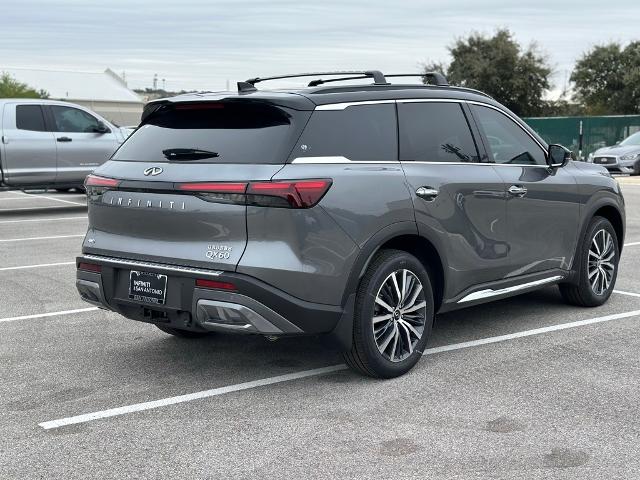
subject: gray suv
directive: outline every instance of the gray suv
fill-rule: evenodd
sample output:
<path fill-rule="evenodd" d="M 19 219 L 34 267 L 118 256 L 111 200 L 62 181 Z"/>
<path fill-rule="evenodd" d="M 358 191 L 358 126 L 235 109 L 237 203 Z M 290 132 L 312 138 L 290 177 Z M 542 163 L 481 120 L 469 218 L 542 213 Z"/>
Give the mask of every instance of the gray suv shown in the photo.
<path fill-rule="evenodd" d="M 181 337 L 197 337 L 214 332 L 258 334 L 270 337 L 329 334 L 341 345 L 348 365 L 368 376 L 387 378 L 404 374 L 420 359 L 427 343 L 435 314 L 500 299 L 557 283 L 566 301 L 581 306 L 599 306 L 609 298 L 615 282 L 625 229 L 624 203 L 618 184 L 603 167 L 572 161 L 570 152 L 558 145 L 549 146 L 512 112 L 481 92 L 448 86 L 442 74 L 428 74 L 431 85 L 394 85 L 379 71 L 299 75 L 316 77 L 303 89 L 257 90 L 255 85 L 271 78 L 255 78 L 238 84 L 238 91 L 190 94 L 148 103 L 140 126 L 107 163 L 86 179 L 90 224 L 77 265 L 77 287 L 84 300 Z M 344 79 L 372 81 L 362 85 L 332 83 Z"/>

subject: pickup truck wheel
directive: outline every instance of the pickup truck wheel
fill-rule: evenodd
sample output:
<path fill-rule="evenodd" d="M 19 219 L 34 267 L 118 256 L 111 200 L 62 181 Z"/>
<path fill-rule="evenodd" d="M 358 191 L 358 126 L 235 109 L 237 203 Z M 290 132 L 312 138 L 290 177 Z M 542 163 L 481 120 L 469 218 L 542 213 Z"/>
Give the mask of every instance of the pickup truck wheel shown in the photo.
<path fill-rule="evenodd" d="M 173 328 L 162 325 L 156 324 L 155 326 L 162 331 L 166 333 L 177 337 L 186 338 L 200 338 L 209 336 L 213 333 L 207 332 L 198 332 L 192 331 Z"/>
<path fill-rule="evenodd" d="M 432 327 L 434 315 L 434 305 L 432 288 L 428 272 L 419 260 L 409 253 L 398 250 L 384 250 L 376 256 L 367 270 L 358 288 L 354 318 L 353 343 L 350 351 L 344 353 L 345 362 L 353 369 L 365 375 L 377 378 L 393 378 L 408 372 L 421 358 Z"/>
<path fill-rule="evenodd" d="M 617 236 L 614 228 L 607 219 L 597 216 L 592 219 L 583 239 L 580 249 L 576 256 L 576 262 L 578 262 L 578 285 L 559 284 L 561 294 L 567 303 L 579 306 L 590 307 L 600 306 L 608 300 L 614 288 L 618 272 L 619 250 Z"/>

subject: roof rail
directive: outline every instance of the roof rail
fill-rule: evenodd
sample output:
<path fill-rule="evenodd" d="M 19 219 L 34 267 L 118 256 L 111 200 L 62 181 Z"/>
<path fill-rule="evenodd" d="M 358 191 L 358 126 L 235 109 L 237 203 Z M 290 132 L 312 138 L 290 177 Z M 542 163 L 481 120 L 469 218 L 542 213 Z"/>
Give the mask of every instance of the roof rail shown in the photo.
<path fill-rule="evenodd" d="M 449 86 L 447 79 L 442 73 L 436 72 L 422 72 L 424 73 L 402 74 L 392 74 L 384 75 L 388 78 L 393 77 L 421 77 L 426 80 L 428 79 L 432 80 L 434 85 L 439 86 Z"/>
<path fill-rule="evenodd" d="M 239 92 L 250 92 L 255 91 L 255 84 L 266 81 L 292 78 L 330 76 L 339 78 L 331 78 L 327 79 L 319 78 L 308 83 L 309 88 L 332 82 L 373 78 L 375 85 L 390 85 L 386 78 L 397 77 L 420 77 L 424 79 L 429 79 L 437 86 L 449 86 L 448 82 L 445 76 L 438 72 L 429 72 L 405 74 L 390 74 L 385 76 L 383 73 L 377 70 L 367 70 L 365 71 L 343 71 L 290 74 L 267 77 L 257 77 L 249 79 L 244 82 L 238 82 L 238 88 Z"/>
<path fill-rule="evenodd" d="M 292 74 L 268 77 L 258 77 L 249 79 L 244 82 L 253 85 L 260 82 L 281 79 L 304 77 L 321 76 L 331 76 L 358 75 L 357 79 L 362 78 L 373 78 L 375 85 L 387 85 L 388 83 L 382 73 L 376 70 L 368 70 L 366 71 L 345 71 L 323 72 Z M 326 82 L 327 80 L 321 82 Z"/>

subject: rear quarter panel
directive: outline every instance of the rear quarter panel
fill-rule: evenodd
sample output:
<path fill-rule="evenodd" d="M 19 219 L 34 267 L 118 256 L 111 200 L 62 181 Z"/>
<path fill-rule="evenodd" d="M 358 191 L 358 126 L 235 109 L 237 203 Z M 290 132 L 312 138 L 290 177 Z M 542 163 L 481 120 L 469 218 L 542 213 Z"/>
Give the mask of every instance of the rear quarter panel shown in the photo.
<path fill-rule="evenodd" d="M 333 180 L 332 186 L 319 204 L 310 209 L 297 210 L 255 207 L 249 207 L 247 213 L 247 225 L 248 241 L 246 249 L 236 271 L 257 277 L 297 297 L 308 301 L 333 305 L 341 305 L 350 274 L 362 246 L 375 234 L 389 225 L 402 221 L 416 222 L 401 165 L 353 164 L 333 164 L 288 164 L 274 176 L 273 180 L 328 178 Z"/>

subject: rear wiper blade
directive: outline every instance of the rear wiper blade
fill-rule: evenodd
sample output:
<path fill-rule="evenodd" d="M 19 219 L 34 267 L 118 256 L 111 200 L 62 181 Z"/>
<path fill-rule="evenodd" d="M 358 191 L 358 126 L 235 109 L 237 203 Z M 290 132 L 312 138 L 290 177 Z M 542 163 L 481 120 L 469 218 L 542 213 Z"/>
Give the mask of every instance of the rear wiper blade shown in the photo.
<path fill-rule="evenodd" d="M 166 149 L 162 151 L 165 157 L 170 160 L 196 160 L 210 158 L 214 158 L 219 157 L 219 153 L 211 151 L 192 148 L 174 148 L 170 149 Z"/>

